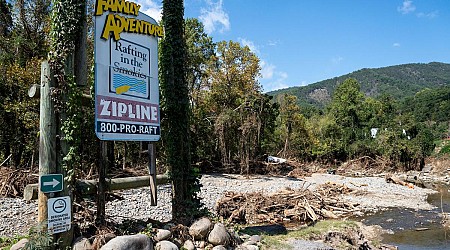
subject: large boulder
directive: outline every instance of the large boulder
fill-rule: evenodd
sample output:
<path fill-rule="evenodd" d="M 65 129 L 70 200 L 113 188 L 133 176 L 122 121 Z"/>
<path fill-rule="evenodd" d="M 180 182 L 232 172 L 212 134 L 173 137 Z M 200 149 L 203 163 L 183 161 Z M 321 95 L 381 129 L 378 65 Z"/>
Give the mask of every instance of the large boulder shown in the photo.
<path fill-rule="evenodd" d="M 100 250 L 153 250 L 153 243 L 151 239 L 147 236 L 143 234 L 135 234 L 137 235 L 133 235 L 119 236 L 111 240 L 102 247 L 101 246 Z"/>
<path fill-rule="evenodd" d="M 95 249 L 99 249 L 108 242 L 116 237 L 116 235 L 112 233 L 107 233 L 105 234 L 96 236 L 92 244 L 94 250 Z"/>
<path fill-rule="evenodd" d="M 179 248 L 173 243 L 169 241 L 161 241 L 156 244 L 156 248 L 154 249 L 159 250 L 179 250 Z"/>
<path fill-rule="evenodd" d="M 212 227 L 212 223 L 211 222 L 208 218 L 204 217 L 205 218 L 202 218 L 193 223 L 189 229 L 189 233 L 194 239 L 199 240 L 206 239 L 207 236 Z"/>
<path fill-rule="evenodd" d="M 215 224 L 213 229 L 209 234 L 208 238 L 208 242 L 216 246 L 219 245 L 223 245 L 225 246 L 229 244 L 230 242 L 230 236 L 227 230 L 223 224 L 219 223 Z"/>
<path fill-rule="evenodd" d="M 88 238 L 82 237 L 78 237 L 75 241 L 73 245 L 73 250 L 92 250 L 94 249 L 91 243 Z"/>
<path fill-rule="evenodd" d="M 156 236 L 154 238 L 155 241 L 157 242 L 165 240 L 168 240 L 172 235 L 171 231 L 164 229 L 158 229 L 157 232 Z"/>
<path fill-rule="evenodd" d="M 194 243 L 190 240 L 186 240 L 184 243 L 183 248 L 185 248 L 187 250 L 194 250 L 196 249 Z"/>

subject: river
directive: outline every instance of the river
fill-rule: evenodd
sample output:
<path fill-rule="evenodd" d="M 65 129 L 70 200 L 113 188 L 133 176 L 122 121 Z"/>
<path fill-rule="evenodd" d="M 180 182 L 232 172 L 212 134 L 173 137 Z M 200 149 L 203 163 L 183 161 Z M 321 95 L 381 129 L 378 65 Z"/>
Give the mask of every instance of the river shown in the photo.
<path fill-rule="evenodd" d="M 383 243 L 398 246 L 400 250 L 435 250 L 450 249 L 450 227 L 444 227 L 442 224 L 442 211 L 450 214 L 450 195 L 448 191 L 448 187 L 444 188 L 440 187 L 438 193 L 429 195 L 428 202 L 437 207 L 432 210 L 406 209 L 390 209 L 363 217 L 361 221 L 368 225 L 379 225 L 390 232 L 383 235 Z"/>

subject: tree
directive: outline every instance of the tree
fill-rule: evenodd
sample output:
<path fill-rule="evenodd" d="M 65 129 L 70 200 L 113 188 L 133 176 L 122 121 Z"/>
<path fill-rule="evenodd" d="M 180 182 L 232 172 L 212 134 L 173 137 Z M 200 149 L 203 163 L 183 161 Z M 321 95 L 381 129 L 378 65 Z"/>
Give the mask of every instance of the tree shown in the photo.
<path fill-rule="evenodd" d="M 163 16 L 162 20 L 165 27 L 165 38 L 161 41 L 160 74 L 161 88 L 164 117 L 166 120 L 166 128 L 163 137 L 167 155 L 167 163 L 170 168 L 170 172 L 173 183 L 172 213 L 174 220 L 182 220 L 193 215 L 190 209 L 199 207 L 198 201 L 195 197 L 195 184 L 198 180 L 192 177 L 192 172 L 190 156 L 189 115 L 189 100 L 188 85 L 186 79 L 186 44 L 183 36 L 184 32 L 184 22 L 183 17 L 184 9 L 182 0 L 163 0 Z"/>
<path fill-rule="evenodd" d="M 191 125 L 190 129 L 191 143 L 191 157 L 193 162 L 197 163 L 203 161 L 209 162 L 213 158 L 214 142 L 211 138 L 213 134 L 213 127 L 208 116 L 208 106 L 205 105 L 207 69 L 206 65 L 215 53 L 215 45 L 212 40 L 212 38 L 205 33 L 203 24 L 194 18 L 188 18 L 185 22 L 185 29 L 184 34 L 186 41 L 187 57 L 186 64 L 186 73 L 189 92 L 191 115 Z"/>
<path fill-rule="evenodd" d="M 361 138 L 364 133 L 361 129 L 362 121 L 361 112 L 364 99 L 364 94 L 360 90 L 360 84 L 354 79 L 349 78 L 337 87 L 329 107 L 329 112 L 334 118 L 340 130 L 342 131 L 340 140 L 342 141 L 343 151 L 349 154 L 350 150 L 349 148 L 352 143 Z"/>
<path fill-rule="evenodd" d="M 261 121 L 259 117 L 263 112 L 259 111 L 266 106 L 258 104 L 263 100 L 260 92 L 261 88 L 258 81 L 260 68 L 258 57 L 246 46 L 241 48 L 240 44 L 232 41 L 227 42 L 223 41 L 218 43 L 216 55 L 212 57 L 207 66 L 207 83 L 206 102 L 209 112 L 209 117 L 214 117 L 214 135 L 217 139 L 218 147 L 220 153 L 221 165 L 228 167 L 237 164 L 241 165 L 240 172 L 249 169 L 249 160 L 254 157 L 256 147 L 255 142 L 259 143 L 258 135 L 260 135 Z"/>
<path fill-rule="evenodd" d="M 309 129 L 307 127 L 307 121 L 301 113 L 301 109 L 297 104 L 297 97 L 289 94 L 284 94 L 280 101 L 280 111 L 277 129 L 280 143 L 283 143 L 281 153 L 282 157 L 288 158 L 291 157 L 304 157 L 310 155 L 309 151 L 311 144 L 311 137 Z"/>

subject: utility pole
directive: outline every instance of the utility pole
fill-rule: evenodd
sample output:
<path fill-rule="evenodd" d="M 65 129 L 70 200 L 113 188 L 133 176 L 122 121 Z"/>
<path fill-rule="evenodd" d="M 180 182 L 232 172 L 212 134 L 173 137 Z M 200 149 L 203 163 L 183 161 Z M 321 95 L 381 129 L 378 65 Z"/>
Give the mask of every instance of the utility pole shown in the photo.
<path fill-rule="evenodd" d="M 56 90 L 61 87 L 53 75 L 61 72 L 54 72 L 47 61 L 43 61 L 41 68 L 40 111 L 40 137 L 39 160 L 39 182 L 38 205 L 38 221 L 49 234 L 53 235 L 53 243 L 50 249 L 66 249 L 71 246 L 73 239 L 73 227 L 72 223 L 73 213 L 72 204 L 73 196 L 72 191 L 74 180 L 68 177 L 70 176 L 68 172 L 74 169 L 74 165 L 63 167 L 63 158 L 67 155 L 70 147 L 61 126 L 64 121 L 68 119 L 65 109 L 57 110 L 55 106 L 55 97 L 59 95 Z M 85 0 L 83 0 L 84 4 L 79 5 L 81 16 L 78 17 L 82 26 L 78 32 L 76 37 L 74 52 L 70 53 L 64 59 L 59 58 L 57 63 L 65 63 L 65 69 L 64 71 L 66 76 L 75 76 L 78 86 L 85 85 L 87 72 L 86 63 L 86 7 Z M 62 103 L 67 103 L 68 99 L 67 94 L 63 90 L 63 94 L 59 96 Z"/>
<path fill-rule="evenodd" d="M 39 175 L 42 176 L 54 173 L 56 173 L 56 130 L 57 132 L 54 106 L 54 102 L 52 101 L 51 92 L 54 87 L 55 82 L 51 80 L 50 68 L 47 61 L 43 61 L 41 65 L 41 79 L 40 102 L 40 135 L 39 142 L 40 140 L 39 155 Z M 46 223 L 48 219 L 48 199 L 51 194 L 44 194 L 39 188 L 38 199 L 38 223 Z M 44 225 L 44 230 L 47 230 L 47 224 Z"/>

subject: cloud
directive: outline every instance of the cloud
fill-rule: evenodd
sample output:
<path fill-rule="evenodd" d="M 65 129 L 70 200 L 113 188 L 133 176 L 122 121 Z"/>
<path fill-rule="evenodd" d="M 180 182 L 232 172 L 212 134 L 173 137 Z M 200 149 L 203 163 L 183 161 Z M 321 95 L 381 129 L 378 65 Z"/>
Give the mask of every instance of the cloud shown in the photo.
<path fill-rule="evenodd" d="M 335 64 L 340 64 L 340 61 L 341 63 L 344 59 L 343 57 L 339 56 L 335 57 L 334 56 L 331 60 L 332 63 Z"/>
<path fill-rule="evenodd" d="M 272 64 L 265 62 L 267 61 L 261 60 L 261 64 L 260 62 L 261 68 L 261 73 L 262 79 L 271 79 L 273 77 L 276 66 Z"/>
<path fill-rule="evenodd" d="M 223 1 L 221 0 L 214 2 L 211 0 L 206 0 L 207 6 L 208 4 L 208 9 L 202 8 L 201 10 L 201 14 L 199 17 L 200 21 L 204 24 L 206 33 L 210 34 L 217 30 L 219 25 L 221 27 L 219 30 L 220 33 L 230 30 L 230 23 L 228 14 L 223 10 Z"/>
<path fill-rule="evenodd" d="M 271 46 L 276 46 L 281 42 L 278 40 L 269 40 L 268 45 Z"/>
<path fill-rule="evenodd" d="M 424 12 L 417 13 L 417 17 L 422 18 L 427 18 L 431 19 L 435 18 L 439 16 L 439 11 L 432 11 L 434 12 L 426 13 L 422 13 Z"/>
<path fill-rule="evenodd" d="M 400 6 L 396 9 L 401 13 L 403 14 L 407 14 L 411 12 L 414 12 L 416 8 L 413 4 L 413 1 L 409 0 L 404 0 L 402 6 Z"/>
<path fill-rule="evenodd" d="M 141 9 L 139 10 L 153 18 L 158 22 L 160 22 L 162 18 L 162 8 L 161 1 L 149 0 L 140 0 L 139 3 L 140 5 L 141 3 Z"/>
<path fill-rule="evenodd" d="M 393 43 L 393 45 L 391 46 L 396 47 L 400 47 L 401 46 L 400 43 Z"/>
<path fill-rule="evenodd" d="M 276 70 L 276 66 L 263 60 L 262 59 L 260 63 L 261 67 L 261 81 L 263 86 L 263 90 L 266 92 L 289 87 L 290 86 L 285 83 L 285 81 L 288 77 L 287 73 L 283 71 L 278 71 Z"/>
<path fill-rule="evenodd" d="M 256 54 L 259 54 L 260 52 L 258 48 L 254 43 L 254 42 L 244 38 L 239 37 L 238 40 L 241 44 L 243 46 L 248 46 L 251 51 Z"/>
<path fill-rule="evenodd" d="M 278 71 L 280 72 L 276 72 L 275 77 L 276 75 L 276 80 L 269 85 L 271 88 L 271 90 L 281 89 L 289 87 L 289 85 L 285 83 L 285 81 L 288 77 L 288 75 L 286 72 Z M 268 91 L 270 91 L 269 89 Z"/>

